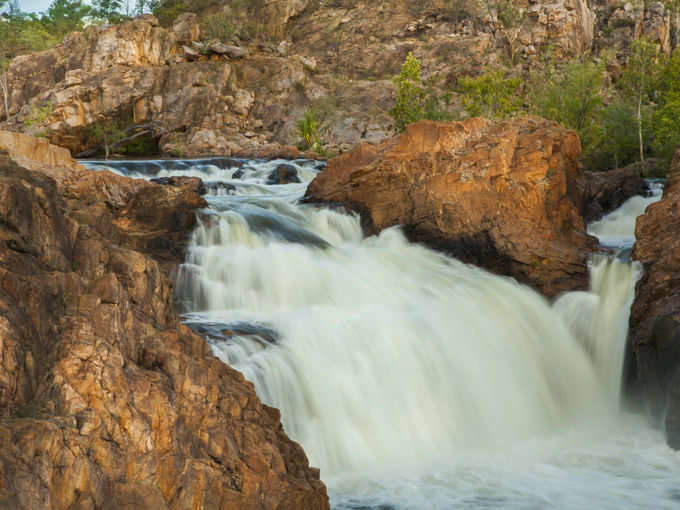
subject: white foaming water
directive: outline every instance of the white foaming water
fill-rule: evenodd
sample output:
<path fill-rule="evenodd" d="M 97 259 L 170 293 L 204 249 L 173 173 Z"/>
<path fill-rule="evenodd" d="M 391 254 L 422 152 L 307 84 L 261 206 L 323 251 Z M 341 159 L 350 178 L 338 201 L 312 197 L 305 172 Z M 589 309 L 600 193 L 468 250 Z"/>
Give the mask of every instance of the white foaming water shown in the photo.
<path fill-rule="evenodd" d="M 598 221 L 591 223 L 588 227 L 588 233 L 598 238 L 601 244 L 605 246 L 619 248 L 631 248 L 635 240 L 635 226 L 637 217 L 644 213 L 644 212 L 649 205 L 660 200 L 663 192 L 663 183 L 660 181 L 648 181 L 650 189 L 650 195 L 645 197 L 641 196 L 634 196 L 627 200 L 622 206 L 608 214 Z"/>
<path fill-rule="evenodd" d="M 618 404 L 629 309 L 638 269 L 632 265 L 603 257 L 592 260 L 590 291 L 565 294 L 553 304 L 511 279 L 495 276 L 406 241 L 399 229 L 390 229 L 375 237 L 364 238 L 357 217 L 296 203 L 315 171 L 310 164 L 297 163 L 301 184 L 266 186 L 267 174 L 277 165 L 247 162 L 253 170 L 234 180 L 234 169 L 221 170 L 224 180 L 237 186 L 230 194 L 211 192 L 177 283 L 179 298 L 187 309 L 186 322 L 205 331 L 216 355 L 245 374 L 265 402 L 280 409 L 286 433 L 302 444 L 312 464 L 320 467 L 335 509 L 390 509 L 679 508 L 680 458 L 666 447 L 662 435 L 637 417 L 621 414 Z"/>

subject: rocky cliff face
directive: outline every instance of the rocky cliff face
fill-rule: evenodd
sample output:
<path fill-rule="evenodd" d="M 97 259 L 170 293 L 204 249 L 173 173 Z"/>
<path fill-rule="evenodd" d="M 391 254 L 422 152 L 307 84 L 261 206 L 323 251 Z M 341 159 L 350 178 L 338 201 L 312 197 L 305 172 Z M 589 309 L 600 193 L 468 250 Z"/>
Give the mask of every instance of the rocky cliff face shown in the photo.
<path fill-rule="evenodd" d="M 218 2 L 202 2 L 209 6 L 198 14 L 183 14 L 165 29 L 151 15 L 111 27 L 96 27 L 68 36 L 62 46 L 40 53 L 18 57 L 10 65 L 10 128 L 43 136 L 78 153 L 102 142 L 101 128 L 115 123 L 120 130 L 148 131 L 164 155 L 222 154 L 296 155 L 293 145 L 300 141 L 295 123 L 312 107 L 318 113 L 323 141 L 331 151 L 347 151 L 361 141 L 379 141 L 392 133 L 392 120 L 387 113 L 393 104 L 393 78 L 410 50 L 421 61 L 425 78 L 437 77 L 437 83 L 450 88 L 461 75 L 474 75 L 484 69 L 502 66 L 520 76 L 550 52 L 557 62 L 592 51 L 614 48 L 623 59 L 633 38 L 647 36 L 670 51 L 671 17 L 661 2 L 651 2 L 645 10 L 628 3 L 536 0 L 514 2 L 521 15 L 516 26 L 505 28 L 496 2 L 468 2 L 463 5 L 442 0 L 366 2 L 281 0 L 249 3 L 240 9 Z M 219 15 L 241 28 L 255 23 L 263 32 L 226 41 L 206 40 L 198 22 Z"/>
<path fill-rule="evenodd" d="M 317 470 L 310 468 L 302 448 L 288 439 L 281 427 L 278 411 L 262 404 L 245 378 L 212 356 L 206 342 L 179 323 L 171 302 L 172 285 L 168 275 L 176 263 L 182 244 L 195 220 L 194 209 L 206 205 L 195 190 L 199 182 L 183 180 L 176 186 L 164 186 L 119 177 L 107 172 L 87 172 L 68 156 L 68 151 L 27 136 L 0 131 L 0 507 L 18 509 L 234 509 L 327 509 L 328 501 Z"/>
<path fill-rule="evenodd" d="M 636 226 L 636 241 L 632 257 L 643 265 L 644 273 L 636 288 L 636 297 L 632 309 L 630 322 L 631 326 L 630 341 L 634 358 L 633 377 L 642 387 L 643 393 L 653 415 L 660 419 L 665 416 L 665 425 L 670 445 L 680 450 L 680 151 L 675 156 L 668 176 L 662 200 L 648 207 L 646 213 L 638 218 Z"/>
<path fill-rule="evenodd" d="M 580 145 L 577 134 L 553 123 L 534 117 L 501 122 L 473 119 L 455 123 L 420 122 L 409 126 L 404 134 L 377 146 L 364 144 L 349 153 L 330 160 L 327 168 L 309 185 L 307 196 L 314 202 L 338 203 L 361 214 L 367 231 L 376 232 L 394 225 L 401 225 L 411 239 L 442 249 L 461 259 L 502 274 L 511 275 L 550 296 L 566 290 L 585 287 L 587 283 L 586 258 L 595 241 L 586 235 L 583 220 L 579 213 L 581 202 L 577 189 L 581 186 Z"/>

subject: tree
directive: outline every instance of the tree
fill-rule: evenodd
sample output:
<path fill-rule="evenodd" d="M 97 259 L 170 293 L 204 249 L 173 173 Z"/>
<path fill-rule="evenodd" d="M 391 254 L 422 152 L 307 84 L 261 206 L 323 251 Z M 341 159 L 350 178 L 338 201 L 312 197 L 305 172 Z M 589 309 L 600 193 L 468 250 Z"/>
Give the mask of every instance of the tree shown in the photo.
<path fill-rule="evenodd" d="M 604 65 L 600 63 L 575 60 L 568 64 L 560 74 L 554 72 L 550 69 L 531 75 L 531 89 L 529 93 L 532 112 L 545 118 L 559 122 L 565 126 L 578 132 L 585 152 L 589 153 L 599 143 L 601 135 L 601 128 L 599 121 L 602 104 L 602 93 L 604 74 Z"/>
<path fill-rule="evenodd" d="M 589 170 L 607 170 L 613 168 L 618 168 L 634 162 L 638 151 L 635 114 L 630 105 L 620 99 L 613 99 L 609 104 L 602 108 L 596 122 L 601 128 L 598 138 L 598 143 L 592 145 L 584 155 L 586 165 Z M 648 118 L 643 124 L 647 124 Z"/>
<path fill-rule="evenodd" d="M 408 125 L 424 118 L 424 113 L 426 98 L 426 92 L 422 82 L 420 62 L 410 51 L 401 67 L 400 74 L 393 79 L 397 89 L 396 104 L 389 112 L 395 122 L 395 126 L 398 132 L 403 132 Z"/>
<path fill-rule="evenodd" d="M 117 22 L 122 19 L 121 10 L 123 7 L 123 0 L 92 0 L 92 14 L 97 18 L 111 22 Z"/>
<path fill-rule="evenodd" d="M 654 85 L 654 76 L 656 68 L 655 62 L 657 53 L 656 45 L 644 39 L 640 39 L 633 42 L 630 57 L 622 77 L 623 92 L 633 101 L 635 105 L 640 161 L 644 164 L 645 158 L 643 124 L 643 106 L 649 104 Z"/>
<path fill-rule="evenodd" d="M 657 75 L 655 90 L 657 94 L 658 105 L 653 116 L 654 135 L 653 140 L 654 153 L 669 159 L 680 144 L 680 50 L 676 49 L 672 56 L 663 63 Z"/>
<path fill-rule="evenodd" d="M 126 130 L 120 126 L 120 122 L 113 120 L 109 120 L 101 123 L 90 125 L 88 128 L 88 134 L 93 138 L 99 141 L 99 147 L 103 148 L 105 153 L 105 159 L 108 159 L 110 155 L 110 151 L 121 143 L 126 137 Z"/>
<path fill-rule="evenodd" d="M 9 76 L 8 67 L 9 63 L 4 57 L 0 56 L 0 93 L 2 93 L 5 113 L 5 119 L 9 121 L 9 93 L 8 74 Z"/>
<path fill-rule="evenodd" d="M 87 5 L 83 4 L 82 0 L 54 0 L 41 20 L 44 25 L 50 27 L 53 32 L 62 36 L 77 30 L 82 30 L 85 17 L 90 14 L 91 8 Z"/>
<path fill-rule="evenodd" d="M 463 77 L 459 79 L 459 91 L 462 95 L 463 106 L 471 117 L 482 116 L 492 118 L 503 118 L 518 114 L 522 109 L 522 97 L 520 93 L 521 80 L 517 78 L 504 78 L 502 71 L 489 71 L 477 77 Z"/>

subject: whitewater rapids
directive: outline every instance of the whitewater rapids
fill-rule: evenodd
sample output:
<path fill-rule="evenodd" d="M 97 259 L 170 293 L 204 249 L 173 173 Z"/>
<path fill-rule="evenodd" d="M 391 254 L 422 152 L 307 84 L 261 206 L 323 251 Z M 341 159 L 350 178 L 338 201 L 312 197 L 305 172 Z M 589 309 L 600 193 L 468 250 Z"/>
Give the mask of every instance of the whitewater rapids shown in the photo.
<path fill-rule="evenodd" d="M 663 437 L 639 417 L 625 415 L 618 407 L 629 312 L 639 267 L 613 257 L 597 256 L 591 263 L 591 291 L 568 293 L 552 303 L 514 280 L 493 275 L 407 241 L 396 227 L 366 239 L 356 216 L 297 203 L 318 170 L 312 162 L 294 161 L 300 183 L 269 185 L 268 177 L 280 162 L 246 162 L 243 168 L 219 167 L 204 162 L 168 169 L 160 163 L 152 176 L 198 175 L 208 182 L 210 207 L 201 213 L 177 282 L 178 299 L 186 311 L 185 322 L 206 334 L 215 354 L 251 379 L 261 400 L 280 409 L 285 431 L 302 445 L 328 485 L 334 509 L 563 508 L 679 508 L 680 492 L 676 488 L 680 459 L 664 445 Z M 590 229 L 622 249 L 630 244 L 630 216 L 640 214 L 640 203 L 619 214 L 628 222 L 625 228 L 609 216 Z M 148 168 L 120 165 L 113 169 L 128 175 L 150 177 Z"/>

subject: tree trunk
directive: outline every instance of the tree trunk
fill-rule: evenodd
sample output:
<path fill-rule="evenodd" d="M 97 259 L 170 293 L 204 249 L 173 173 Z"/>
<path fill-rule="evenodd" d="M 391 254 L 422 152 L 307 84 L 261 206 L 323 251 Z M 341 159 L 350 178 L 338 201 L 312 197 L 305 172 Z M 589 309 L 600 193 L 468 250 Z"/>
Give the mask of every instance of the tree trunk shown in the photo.
<path fill-rule="evenodd" d="M 638 97 L 637 114 L 638 133 L 639 143 L 640 159 L 642 166 L 643 174 L 646 173 L 644 154 L 644 150 L 642 128 L 641 110 L 642 100 L 642 88 Z"/>
<path fill-rule="evenodd" d="M 6 121 L 9 121 L 9 115 L 8 92 L 8 73 L 6 72 L 0 75 L 0 88 L 2 91 L 4 102 L 5 113 Z"/>

